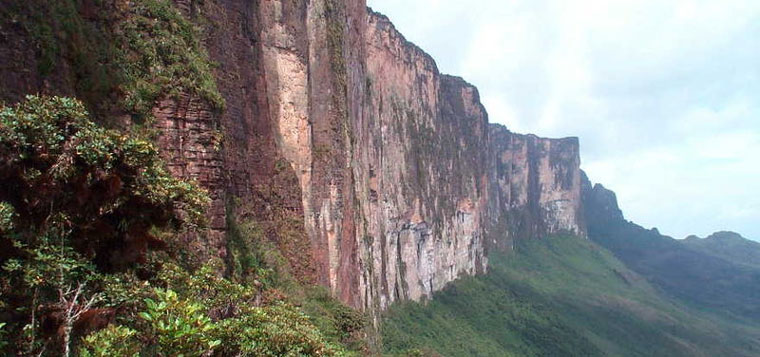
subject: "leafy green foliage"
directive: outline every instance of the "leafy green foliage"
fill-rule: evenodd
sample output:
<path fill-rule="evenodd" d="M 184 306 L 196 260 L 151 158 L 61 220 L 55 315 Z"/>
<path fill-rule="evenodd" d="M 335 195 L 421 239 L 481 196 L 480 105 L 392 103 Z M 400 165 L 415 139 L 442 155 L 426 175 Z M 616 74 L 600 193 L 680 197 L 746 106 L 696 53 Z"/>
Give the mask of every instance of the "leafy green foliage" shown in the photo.
<path fill-rule="evenodd" d="M 19 274 L 24 285 L 33 289 L 44 288 L 59 289 L 73 282 L 85 282 L 99 278 L 94 267 L 71 247 L 67 245 L 64 233 L 53 230 L 39 239 L 36 245 L 30 246 L 14 240 L 14 245 L 21 253 L 21 257 L 7 259 L 3 264 L 2 269 L 11 276 Z"/>
<path fill-rule="evenodd" d="M 290 264 L 267 238 L 281 228 L 286 236 L 305 238 L 301 220 L 296 219 L 266 228 L 266 237 L 249 238 L 262 232 L 256 225 L 243 226 L 240 251 L 230 250 L 238 258 L 229 280 L 219 276 L 220 266 L 214 263 L 198 267 L 173 251 L 156 253 L 168 244 L 179 243 L 175 230 L 202 228 L 207 196 L 192 183 L 172 178 L 164 168 L 154 144 L 144 137 L 101 128 L 93 123 L 122 124 L 124 115 L 131 116 L 135 124 L 149 118 L 157 100 L 188 95 L 205 101 L 215 110 L 225 107 L 212 75 L 212 66 L 200 40 L 201 34 L 170 0 L 135 0 L 56 1 L 33 0 L 11 4 L 0 9 L 0 19 L 13 18 L 34 40 L 29 44 L 38 50 L 39 71 L 51 81 L 59 80 L 57 73 L 73 73 L 73 89 L 94 115 L 89 116 L 83 103 L 69 98 L 31 96 L 16 106 L 0 108 L 0 221 L 0 243 L 9 250 L 0 251 L 0 263 L 4 270 L 0 280 L 0 316 L 7 320 L 0 331 L 9 331 L 9 345 L 0 347 L 0 354 L 78 354 L 88 356 L 125 355 L 346 355 L 342 343 L 355 341 L 363 316 L 325 295 L 314 301 L 284 267 Z M 285 288 L 300 295 L 293 299 L 284 296 L 275 288 Z M 244 245 L 263 241 L 264 249 L 255 251 Z M 316 307 L 313 311 L 329 316 L 306 316 L 304 309 Z"/>
<path fill-rule="evenodd" d="M 224 108 L 224 101 L 217 89 L 208 57 L 198 38 L 198 32 L 194 25 L 182 16 L 169 0 L 141 0 L 130 3 L 129 14 L 121 25 L 121 31 L 117 32 L 115 40 L 123 46 L 118 58 L 124 59 L 123 69 L 126 80 L 121 87 L 125 94 L 125 107 L 136 113 L 147 113 L 161 95 L 176 96 L 183 92 L 196 94 L 207 101 L 214 107 L 220 110 Z"/>
<path fill-rule="evenodd" d="M 157 338 L 158 353 L 169 356 L 200 356 L 207 352 L 212 350 L 221 343 L 221 340 L 210 340 L 210 331 L 214 326 L 210 319 L 204 312 L 203 306 L 196 302 L 179 298 L 176 292 L 171 290 L 155 289 L 156 300 L 149 298 L 145 298 L 146 311 L 139 313 L 140 317 L 148 322 L 150 327 L 150 333 Z"/>
<path fill-rule="evenodd" d="M 135 239 L 154 225 L 163 226 L 184 221 L 195 224 L 202 223 L 203 210 L 208 201 L 207 194 L 191 183 L 173 178 L 164 168 L 155 145 L 145 139 L 101 128 L 88 119 L 88 114 L 81 103 L 70 98 L 28 96 L 27 100 L 13 107 L 0 108 L 0 176 L 5 181 L 1 190 L 3 226 L 13 224 L 15 232 L 7 234 L 25 242 L 33 241 L 40 233 L 55 227 L 68 231 L 78 239 L 92 241 L 124 240 L 129 233 Z M 173 213 L 175 208 L 180 208 L 189 216 L 189 220 Z"/>
<path fill-rule="evenodd" d="M 163 229 L 201 225 L 206 195 L 192 184 L 172 178 L 164 169 L 155 146 L 145 139 L 98 127 L 89 120 L 82 104 L 73 99 L 29 96 L 26 102 L 0 110 L 0 175 L 6 184 L 0 191 L 0 240 L 13 249 L 2 256 L 4 310 L 15 316 L 10 325 L 12 331 L 21 331 L 10 350 L 32 353 L 45 349 L 53 339 L 42 330 L 41 310 L 47 310 L 46 321 L 65 313 L 66 321 L 53 323 L 67 328 L 66 341 L 79 338 L 74 329 L 78 316 L 98 306 L 105 309 L 118 308 L 123 314 L 116 325 L 81 339 L 80 353 L 90 355 L 149 353 L 167 356 L 204 354 L 301 355 L 329 356 L 344 353 L 338 343 L 358 327 L 353 310 L 325 298 L 320 301 L 331 304 L 335 317 L 328 339 L 297 306 L 282 301 L 282 297 L 265 298 L 263 289 L 292 279 L 282 272 L 282 279 L 271 280 L 272 265 L 279 268 L 287 262 L 273 250 L 258 253 L 255 269 L 245 276 L 253 284 L 243 285 L 218 276 L 220 264 L 206 264 L 192 273 L 165 254 L 149 254 L 151 245 L 160 245 Z M 240 234 L 253 235 L 256 229 L 244 227 Z M 136 276 L 150 272 L 147 281 Z M 266 284 L 257 283 L 263 277 Z"/>
<path fill-rule="evenodd" d="M 261 308 L 254 308 L 237 318 L 225 320 L 221 323 L 218 329 L 219 334 L 232 344 L 224 346 L 228 349 L 233 348 L 245 355 L 258 356 L 327 356 L 336 355 L 339 350 L 335 346 L 324 342 L 321 333 L 310 322 L 308 317 L 298 310 L 288 304 L 277 304 Z"/>
<path fill-rule="evenodd" d="M 0 232 L 6 232 L 10 231 L 14 228 L 13 223 L 15 216 L 15 210 L 12 205 L 7 202 L 0 202 Z"/>
<path fill-rule="evenodd" d="M 64 331 L 62 338 L 68 342 L 77 318 L 101 302 L 105 279 L 103 274 L 128 269 L 145 260 L 148 249 L 161 247 L 164 243 L 150 233 L 157 228 L 170 229 L 183 224 L 187 227 L 203 224 L 202 213 L 209 198 L 193 184 L 173 178 L 165 170 L 154 145 L 145 139 L 98 127 L 90 119 L 81 102 L 67 98 L 30 96 L 14 107 L 0 107 L 0 180 L 0 244 L 7 248 L 0 255 L 0 264 L 4 272 L 0 280 L 5 316 L 11 316 L 7 326 L 15 338 L 14 347 L 31 354 L 45 346 L 39 335 L 49 332 L 42 331 L 42 318 L 49 326 L 45 329 Z"/>
<path fill-rule="evenodd" d="M 264 292 L 255 287 L 238 284 L 217 275 L 220 264 L 206 264 L 191 274 L 179 266 L 168 263 L 153 283 L 167 288 L 152 289 L 136 314 L 140 319 L 124 319 L 121 326 L 114 331 L 100 333 L 86 337 L 83 343 L 84 348 L 94 354 L 96 350 L 109 351 L 120 346 L 114 346 L 116 335 L 129 333 L 129 340 L 142 341 L 140 351 L 166 356 L 235 355 L 266 356 L 326 356 L 343 355 L 347 352 L 338 344 L 329 341 L 324 335 L 299 308 L 280 299 L 267 299 Z"/>
<path fill-rule="evenodd" d="M 83 357 L 99 357 L 122 356 L 134 357 L 139 355 L 140 348 L 140 344 L 136 337 L 137 331 L 123 326 L 110 325 L 104 329 L 87 336 L 83 340 L 80 352 Z"/>
<path fill-rule="evenodd" d="M 6 339 L 6 333 L 7 333 L 5 329 L 6 323 L 2 322 L 0 322 L 0 351 L 1 351 L 6 347 L 8 343 Z"/>
<path fill-rule="evenodd" d="M 226 206 L 227 232 L 226 236 L 227 246 L 227 254 L 226 261 L 227 274 L 237 279 L 246 279 L 254 275 L 263 283 L 270 286 L 276 283 L 278 279 L 277 272 L 283 269 L 276 269 L 285 264 L 284 259 L 265 238 L 265 232 L 261 227 L 251 220 L 239 223 L 236 219 L 235 204 L 231 201 Z"/>
<path fill-rule="evenodd" d="M 760 331 L 718 320 L 678 304 L 661 295 L 642 278 L 629 270 L 607 251 L 584 239 L 562 236 L 521 241 L 512 255 L 491 254 L 488 275 L 462 279 L 452 284 L 426 303 L 407 303 L 391 308 L 382 327 L 384 348 L 390 354 L 402 354 L 421 348 L 427 348 L 443 355 L 519 356 L 534 355 L 590 356 L 597 355 L 642 356 L 662 355 L 675 356 L 717 355 L 750 356 L 758 350 Z"/>
<path fill-rule="evenodd" d="M 369 325 L 368 316 L 343 304 L 331 296 L 328 290 L 323 287 L 316 286 L 307 288 L 304 299 L 300 303 L 303 309 L 311 318 L 311 320 L 323 333 L 334 341 L 340 342 L 349 346 L 355 350 L 363 350 L 367 348 L 364 344 L 367 342 L 362 339 L 362 334 Z"/>
<path fill-rule="evenodd" d="M 292 266 L 287 258 L 283 256 L 283 247 L 268 240 L 264 228 L 256 222 L 249 219 L 239 222 L 235 220 L 234 205 L 228 203 L 228 230 L 227 234 L 228 252 L 226 262 L 228 274 L 239 280 L 246 280 L 270 289 L 283 293 L 291 304 L 297 306 L 308 316 L 309 322 L 315 326 L 332 345 L 343 345 L 352 351 L 367 351 L 366 342 L 363 337 L 368 327 L 367 316 L 343 304 L 331 296 L 326 288 L 303 283 L 293 276 Z M 294 232 L 295 228 L 286 224 L 280 224 L 278 232 L 281 238 L 288 239 L 288 234 Z"/>

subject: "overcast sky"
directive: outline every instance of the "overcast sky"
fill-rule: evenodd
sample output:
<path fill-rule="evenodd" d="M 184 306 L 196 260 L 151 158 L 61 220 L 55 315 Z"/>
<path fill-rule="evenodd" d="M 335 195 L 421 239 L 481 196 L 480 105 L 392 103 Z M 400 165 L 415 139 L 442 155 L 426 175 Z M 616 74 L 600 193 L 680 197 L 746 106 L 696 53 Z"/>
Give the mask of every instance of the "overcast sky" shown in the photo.
<path fill-rule="evenodd" d="M 477 86 L 492 122 L 502 123 L 513 131 L 551 137 L 579 136 L 581 144 L 582 167 L 592 180 L 615 191 L 627 218 L 646 227 L 657 227 L 663 233 L 680 239 L 690 234 L 704 236 L 719 230 L 734 230 L 749 238 L 760 240 L 760 1 L 710 0 L 643 1 L 637 0 L 558 1 L 517 0 L 367 0 L 370 7 L 388 16 L 402 33 L 434 57 L 443 73 L 459 75 Z"/>

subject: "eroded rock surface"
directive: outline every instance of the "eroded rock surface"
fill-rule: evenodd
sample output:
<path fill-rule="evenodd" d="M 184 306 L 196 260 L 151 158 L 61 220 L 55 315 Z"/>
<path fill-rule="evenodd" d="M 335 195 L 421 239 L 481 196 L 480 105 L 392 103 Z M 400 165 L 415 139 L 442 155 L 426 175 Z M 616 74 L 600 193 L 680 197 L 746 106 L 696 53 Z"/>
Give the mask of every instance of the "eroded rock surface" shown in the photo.
<path fill-rule="evenodd" d="M 386 17 L 368 10 L 364 1 L 334 0 L 291 1 L 209 0 L 204 1 L 174 0 L 181 12 L 199 25 L 208 56 L 215 62 L 214 77 L 227 106 L 221 113 L 196 96 L 187 93 L 158 99 L 152 112 L 160 146 L 171 171 L 177 176 L 195 179 L 210 192 L 213 200 L 208 213 L 212 230 L 186 239 L 201 257 L 219 256 L 229 260 L 233 254 L 231 226 L 242 219 L 256 223 L 265 238 L 279 245 L 299 279 L 326 285 L 343 301 L 358 308 L 380 311 L 396 300 L 427 298 L 458 277 L 487 271 L 489 249 L 510 249 L 514 239 L 529 238 L 565 231 L 585 235 L 581 211 L 578 139 L 547 139 L 511 133 L 504 127 L 490 124 L 476 88 L 457 77 L 440 74 L 433 59 L 403 37 Z M 0 98 L 11 104 L 27 92 L 80 96 L 71 66 L 61 64 L 58 71 L 44 76 L 35 69 L 37 56 L 31 39 L 18 24 L 10 24 L 0 34 L 0 76 L 5 87 Z"/>
<path fill-rule="evenodd" d="M 367 66 L 365 117 L 364 125 L 357 127 L 357 154 L 361 155 L 356 185 L 367 238 L 361 242 L 362 268 L 365 272 L 360 283 L 366 306 L 375 303 L 382 309 L 395 300 L 427 297 L 461 275 L 470 275 L 485 271 L 487 263 L 484 246 L 487 182 L 487 114 L 480 103 L 477 90 L 459 78 L 441 75 L 431 57 L 403 38 L 385 16 L 369 12 L 366 32 Z"/>
<path fill-rule="evenodd" d="M 491 190 L 489 197 L 489 216 L 491 220 L 490 242 L 500 249 L 511 249 L 514 239 L 541 237 L 548 234 L 564 233 L 585 236 L 585 225 L 581 203 L 582 172 L 580 167 L 579 143 L 577 138 L 551 139 L 541 138 L 534 135 L 514 134 L 499 124 L 491 124 L 490 129 L 490 154 L 492 158 L 490 170 Z"/>

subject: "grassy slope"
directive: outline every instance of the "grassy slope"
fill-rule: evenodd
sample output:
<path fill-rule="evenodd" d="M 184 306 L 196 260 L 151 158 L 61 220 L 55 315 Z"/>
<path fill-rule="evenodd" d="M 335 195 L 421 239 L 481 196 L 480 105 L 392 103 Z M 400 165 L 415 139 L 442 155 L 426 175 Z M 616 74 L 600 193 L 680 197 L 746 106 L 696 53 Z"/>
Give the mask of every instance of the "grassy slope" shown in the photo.
<path fill-rule="evenodd" d="M 426 304 L 408 303 L 396 306 L 389 311 L 383 327 L 384 347 L 389 354 L 400 354 L 415 348 L 434 351 L 447 356 L 563 355 L 590 356 L 596 355 L 669 356 L 757 355 L 760 351 L 760 330 L 743 327 L 689 310 L 663 297 L 644 280 L 629 270 L 606 250 L 589 241 L 572 237 L 551 237 L 546 239 L 524 242 L 515 254 L 504 256 L 492 254 L 489 274 L 484 276 L 462 279 L 452 284 Z"/>

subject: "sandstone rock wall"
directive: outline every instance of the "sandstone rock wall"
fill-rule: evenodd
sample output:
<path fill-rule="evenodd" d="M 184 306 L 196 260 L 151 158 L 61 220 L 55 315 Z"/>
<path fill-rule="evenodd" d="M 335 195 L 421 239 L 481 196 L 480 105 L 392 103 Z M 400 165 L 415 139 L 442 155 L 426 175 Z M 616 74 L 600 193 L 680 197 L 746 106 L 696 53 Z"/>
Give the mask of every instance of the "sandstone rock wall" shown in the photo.
<path fill-rule="evenodd" d="M 484 223 L 486 203 L 487 165 L 487 116 L 479 101 L 477 90 L 459 78 L 440 75 L 432 58 L 402 37 L 386 17 L 370 12 L 366 29 L 367 63 L 365 118 L 361 126 L 356 126 L 358 164 L 356 185 L 364 228 L 364 239 L 360 242 L 363 274 L 360 288 L 366 308 L 374 303 L 382 309 L 395 300 L 427 297 L 461 275 L 471 275 L 485 270 L 487 262 L 484 250 Z"/>
<path fill-rule="evenodd" d="M 218 256 L 231 261 L 237 253 L 233 233 L 236 222 L 253 220 L 265 237 L 278 245 L 301 280 L 326 285 L 344 302 L 359 308 L 378 312 L 397 300 L 426 298 L 459 276 L 486 272 L 488 248 L 509 248 L 513 239 L 563 231 L 585 234 L 580 208 L 580 181 L 577 139 L 553 140 L 511 133 L 503 127 L 490 125 L 476 88 L 459 78 L 440 74 L 432 57 L 405 39 L 386 17 L 368 10 L 364 1 L 340 0 L 287 1 L 283 0 L 173 0 L 179 9 L 202 28 L 203 41 L 215 65 L 214 74 L 227 108 L 220 114 L 197 96 L 187 94 L 159 99 L 153 111 L 159 144 L 173 174 L 198 180 L 214 198 L 208 212 L 212 229 L 204 234 L 185 237 L 201 258 Z M 4 35 L 0 32 L 0 76 L 6 88 L 0 98 L 11 103 L 29 91 L 78 96 L 72 71 L 66 66 L 47 78 L 29 67 L 14 62 L 15 58 L 35 59 L 33 47 Z"/>
<path fill-rule="evenodd" d="M 498 249 L 511 249 L 515 239 L 536 237 L 563 232 L 585 236 L 585 226 L 581 204 L 581 179 L 579 143 L 577 138 L 549 139 L 528 135 L 514 134 L 499 124 L 491 124 L 490 129 L 490 143 L 489 150 L 492 157 L 490 171 L 491 192 L 489 196 L 489 243 Z"/>

